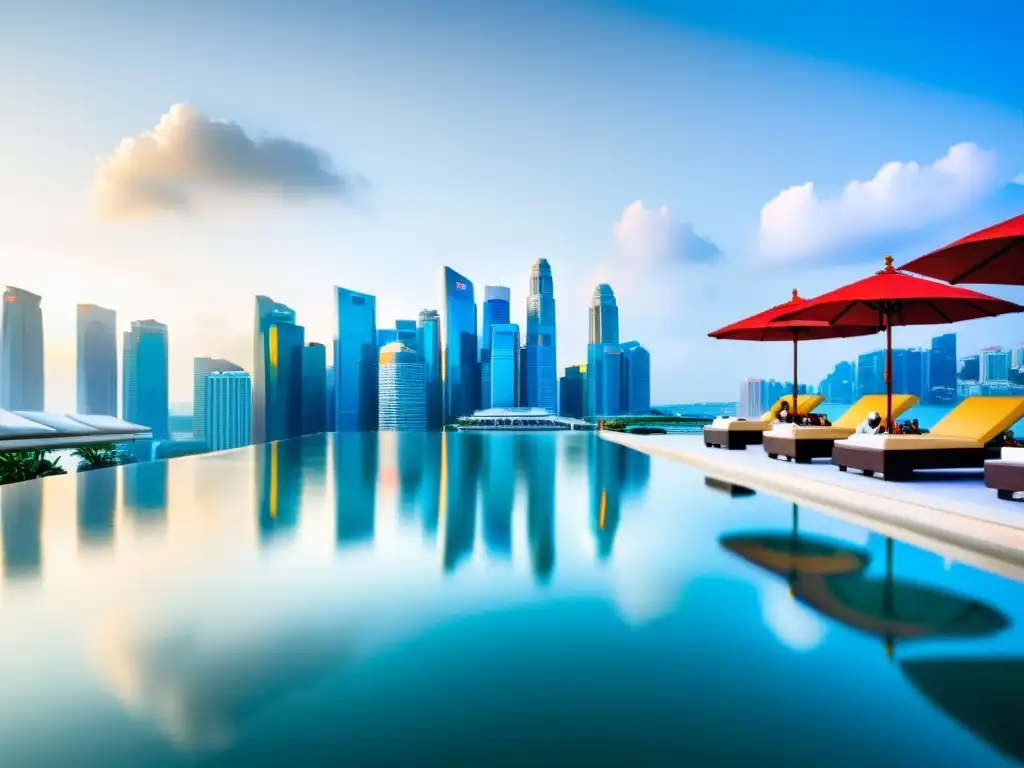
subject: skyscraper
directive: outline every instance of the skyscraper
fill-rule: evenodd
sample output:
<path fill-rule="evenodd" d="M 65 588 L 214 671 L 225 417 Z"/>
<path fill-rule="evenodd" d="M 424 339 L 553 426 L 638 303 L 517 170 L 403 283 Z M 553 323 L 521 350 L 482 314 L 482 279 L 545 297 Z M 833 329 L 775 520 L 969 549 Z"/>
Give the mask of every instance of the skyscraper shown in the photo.
<path fill-rule="evenodd" d="M 482 313 L 482 323 L 480 341 L 481 400 L 480 404 L 481 408 L 491 408 L 491 368 L 490 364 L 492 340 L 492 327 L 496 325 L 505 325 L 510 323 L 510 288 L 499 286 L 485 286 L 484 290 L 485 296 Z"/>
<path fill-rule="evenodd" d="M 526 359 L 526 383 L 527 397 L 524 405 L 549 409 L 553 414 L 557 409 L 557 386 L 556 309 L 551 268 L 546 259 L 538 259 L 532 266 L 529 296 L 527 300 Z"/>
<path fill-rule="evenodd" d="M 651 388 L 650 357 L 649 351 L 634 340 L 620 345 L 622 352 L 622 414 L 634 414 L 648 412 L 651 407 L 650 386 Z"/>
<path fill-rule="evenodd" d="M 762 406 L 765 399 L 763 391 L 764 380 L 747 378 L 741 382 L 740 395 L 737 410 L 737 417 L 751 419 L 759 418 L 763 412 Z"/>
<path fill-rule="evenodd" d="M 43 328 L 40 296 L 19 288 L 8 286 L 3 295 L 3 311 L 0 323 L 0 408 L 11 410 L 44 411 L 44 385 Z"/>
<path fill-rule="evenodd" d="M 334 387 L 335 387 L 334 370 L 334 366 L 326 366 L 326 379 L 325 386 L 326 404 L 325 408 L 327 431 L 335 431 L 336 420 L 335 409 L 336 405 Z"/>
<path fill-rule="evenodd" d="M 203 391 L 204 399 L 203 409 L 204 419 L 203 433 L 206 444 L 212 450 L 222 450 L 245 446 L 251 444 L 252 382 L 248 373 L 241 370 L 229 370 L 208 373 Z"/>
<path fill-rule="evenodd" d="M 1006 352 L 999 345 L 983 349 L 980 353 L 981 357 L 980 364 L 981 384 L 1004 384 L 1008 381 L 1009 373 L 1009 359 Z"/>
<path fill-rule="evenodd" d="M 395 330 L 396 336 L 395 340 L 418 352 L 418 325 L 416 320 L 406 320 L 398 319 L 395 324 Z"/>
<path fill-rule="evenodd" d="M 618 312 L 614 293 L 608 284 L 600 284 L 594 289 L 589 315 L 590 337 L 588 347 L 587 378 L 588 384 L 588 398 L 586 414 L 589 418 L 614 415 L 620 412 L 622 407 L 622 351 L 619 345 Z"/>
<path fill-rule="evenodd" d="M 618 309 L 614 293 L 610 285 L 606 284 L 600 284 L 595 289 L 592 295 L 592 302 L 589 312 L 590 344 L 619 344 L 619 322 Z"/>
<path fill-rule="evenodd" d="M 205 413 L 207 376 L 213 372 L 237 372 L 243 370 L 239 365 L 225 359 L 204 357 L 195 357 L 193 363 L 193 439 L 205 442 L 206 438 L 206 418 Z M 249 401 L 251 405 L 251 378 L 249 385 L 250 391 Z"/>
<path fill-rule="evenodd" d="M 566 417 L 582 419 L 584 415 L 585 391 L 585 386 L 587 371 L 587 366 L 585 364 L 567 367 L 561 380 L 559 389 L 560 397 L 559 415 Z"/>
<path fill-rule="evenodd" d="M 422 431 L 427 429 L 427 393 L 424 377 L 424 365 L 422 357 L 414 350 L 400 342 L 394 342 L 381 349 L 379 360 L 379 429 L 390 431 Z"/>
<path fill-rule="evenodd" d="M 378 409 L 378 356 L 375 297 L 336 286 L 336 333 L 334 355 L 336 418 L 335 431 L 373 431 L 377 429 Z"/>
<path fill-rule="evenodd" d="M 254 444 L 297 436 L 301 433 L 301 350 L 304 344 L 304 328 L 296 324 L 296 314 L 292 309 L 265 296 L 257 296 L 255 309 L 252 437 Z"/>
<path fill-rule="evenodd" d="M 933 338 L 931 344 L 929 367 L 929 380 L 930 386 L 929 399 L 933 402 L 945 402 L 955 397 L 957 390 L 957 364 L 956 333 L 948 333 Z"/>
<path fill-rule="evenodd" d="M 425 388 L 427 393 L 427 422 L 429 430 L 440 430 L 443 424 L 443 404 L 441 338 L 439 313 L 435 310 L 424 309 L 419 314 L 417 333 L 417 350 L 423 359 Z"/>
<path fill-rule="evenodd" d="M 123 356 L 122 415 L 127 421 L 149 427 L 155 440 L 168 439 L 170 435 L 169 424 L 168 367 L 168 341 L 167 326 L 153 319 L 131 322 L 131 329 L 123 334 Z"/>
<path fill-rule="evenodd" d="M 118 416 L 118 406 L 116 311 L 90 304 L 78 304 L 77 312 L 77 411 L 82 414 Z"/>
<path fill-rule="evenodd" d="M 481 378 L 487 381 L 490 390 L 483 407 L 504 408 L 516 407 L 519 403 L 519 360 L 520 338 L 519 325 L 504 323 L 491 325 L 492 343 L 489 351 L 489 375 Z"/>
<path fill-rule="evenodd" d="M 326 394 L 327 383 L 326 378 L 326 348 L 321 343 L 311 342 L 301 350 L 301 367 L 302 385 L 301 389 L 302 435 L 318 434 L 327 431 Z"/>
<path fill-rule="evenodd" d="M 448 266 L 443 268 L 443 309 L 441 317 L 443 399 L 444 405 L 444 424 L 450 424 L 460 417 L 469 416 L 478 407 L 480 382 L 477 359 L 477 313 L 472 282 Z"/>
<path fill-rule="evenodd" d="M 857 364 L 857 398 L 872 394 L 882 394 L 886 392 L 885 377 L 886 354 L 884 349 L 860 355 Z"/>

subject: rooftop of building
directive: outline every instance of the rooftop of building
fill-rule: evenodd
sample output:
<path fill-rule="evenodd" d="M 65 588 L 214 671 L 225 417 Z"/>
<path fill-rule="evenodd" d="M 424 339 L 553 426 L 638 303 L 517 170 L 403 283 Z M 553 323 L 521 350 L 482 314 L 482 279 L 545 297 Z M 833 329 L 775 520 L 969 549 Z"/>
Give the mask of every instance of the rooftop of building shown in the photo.
<path fill-rule="evenodd" d="M 70 448 L 93 444 L 129 442 L 152 439 L 152 433 L 150 428 L 111 416 L 0 410 L 0 452 L 44 449 Z"/>
<path fill-rule="evenodd" d="M 412 349 L 400 341 L 395 341 L 384 345 L 380 348 L 379 357 L 379 365 L 385 365 L 395 363 L 396 358 L 400 355 L 416 356 L 416 352 Z"/>
<path fill-rule="evenodd" d="M 554 415 L 550 410 L 538 407 L 510 407 L 508 408 L 494 408 L 478 410 L 473 413 L 473 418 L 490 417 L 512 417 L 516 418 L 531 417 L 550 417 Z"/>

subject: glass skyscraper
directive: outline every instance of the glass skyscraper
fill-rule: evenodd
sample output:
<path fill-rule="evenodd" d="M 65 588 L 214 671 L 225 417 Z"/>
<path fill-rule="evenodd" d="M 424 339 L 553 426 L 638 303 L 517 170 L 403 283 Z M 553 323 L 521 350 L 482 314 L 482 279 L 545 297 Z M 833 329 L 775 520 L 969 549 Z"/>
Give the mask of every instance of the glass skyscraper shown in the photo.
<path fill-rule="evenodd" d="M 477 359 L 477 313 L 472 282 L 449 267 L 443 267 L 443 290 L 444 302 L 442 316 L 442 362 L 444 423 L 449 424 L 461 417 L 469 416 L 478 408 L 480 382 Z"/>
<path fill-rule="evenodd" d="M 600 284 L 594 289 L 589 315 L 589 336 L 587 370 L 587 391 L 586 416 L 591 417 L 611 416 L 620 413 L 622 406 L 622 351 L 619 345 L 618 309 L 612 288 L 606 284 Z"/>
<path fill-rule="evenodd" d="M 123 334 L 123 354 L 122 415 L 127 421 L 149 427 L 155 440 L 169 439 L 168 348 L 167 326 L 154 320 L 132 321 L 130 330 Z"/>
<path fill-rule="evenodd" d="M 538 259 L 533 265 L 531 274 L 530 291 L 527 302 L 526 359 L 526 406 L 544 408 L 554 413 L 557 409 L 557 361 L 556 338 L 556 311 L 551 267 L 546 259 Z"/>
<path fill-rule="evenodd" d="M 481 400 L 480 404 L 481 408 L 491 408 L 491 365 L 492 327 L 498 325 L 505 325 L 510 323 L 510 289 L 502 286 L 485 286 L 484 290 L 485 298 L 482 311 L 482 323 L 480 341 L 480 348 Z"/>
<path fill-rule="evenodd" d="M 440 320 L 438 311 L 424 309 L 419 314 L 417 333 L 417 350 L 423 359 L 425 388 L 427 393 L 427 422 L 429 430 L 440 430 L 443 425 L 443 391 L 442 384 Z"/>
<path fill-rule="evenodd" d="M 207 373 L 204 391 L 204 441 L 211 450 L 222 450 L 245 446 L 251 444 L 252 383 L 249 374 L 240 370 Z"/>
<path fill-rule="evenodd" d="M 586 364 L 567 367 L 560 383 L 560 398 L 559 415 L 571 418 L 583 419 L 584 415 L 584 410 L 587 370 Z"/>
<path fill-rule="evenodd" d="M 334 356 L 336 431 L 373 431 L 377 429 L 378 409 L 378 355 L 376 319 L 376 301 L 374 296 L 336 286 L 336 334 Z"/>
<path fill-rule="evenodd" d="M 301 389 L 302 435 L 318 434 L 327 431 L 326 394 L 326 348 L 321 344 L 312 341 L 301 350 L 301 364 L 302 385 Z"/>
<path fill-rule="evenodd" d="M 77 309 L 77 413 L 117 416 L 118 412 L 117 350 L 116 311 L 89 304 L 78 304 Z"/>
<path fill-rule="evenodd" d="M 650 364 L 650 353 L 636 341 L 630 341 L 620 345 L 622 352 L 622 414 L 636 414 L 649 411 L 651 407 L 650 388 L 651 383 Z"/>
<path fill-rule="evenodd" d="M 325 397 L 326 402 L 325 409 L 327 431 L 334 431 L 336 423 L 335 410 L 335 394 L 334 389 L 335 383 L 333 366 L 326 366 Z"/>
<path fill-rule="evenodd" d="M 427 429 L 427 392 L 425 384 L 423 359 L 416 351 L 400 342 L 394 342 L 381 349 L 379 359 L 379 429 L 389 431 L 422 431 Z"/>
<path fill-rule="evenodd" d="M 206 438 L 206 420 L 205 416 L 207 375 L 214 372 L 237 372 L 243 370 L 239 365 L 225 359 L 202 357 L 195 357 L 193 363 L 193 439 L 205 442 Z M 250 396 L 249 401 L 251 405 L 251 378 L 250 381 Z"/>
<path fill-rule="evenodd" d="M 11 410 L 44 411 L 44 366 L 41 297 L 30 292 L 14 287 L 7 287 L 3 295 L 3 310 L 0 322 L 0 408 Z"/>
<path fill-rule="evenodd" d="M 872 394 L 882 394 L 886 392 L 885 381 L 885 349 L 859 355 L 857 365 L 857 398 Z M 894 368 L 895 366 L 895 356 L 894 354 Z"/>
<path fill-rule="evenodd" d="M 929 364 L 929 401 L 934 402 L 947 402 L 955 397 L 957 392 L 957 346 L 955 333 L 948 333 L 933 338 L 931 344 Z"/>
<path fill-rule="evenodd" d="M 298 436 L 301 432 L 301 350 L 304 344 L 304 328 L 296 324 L 296 314 L 292 309 L 265 296 L 257 296 L 255 316 L 252 437 L 254 444 Z"/>
<path fill-rule="evenodd" d="M 489 353 L 490 372 L 486 379 L 490 389 L 484 407 L 503 408 L 516 407 L 519 403 L 519 360 L 520 338 L 519 325 L 504 323 L 491 325 L 492 344 Z"/>

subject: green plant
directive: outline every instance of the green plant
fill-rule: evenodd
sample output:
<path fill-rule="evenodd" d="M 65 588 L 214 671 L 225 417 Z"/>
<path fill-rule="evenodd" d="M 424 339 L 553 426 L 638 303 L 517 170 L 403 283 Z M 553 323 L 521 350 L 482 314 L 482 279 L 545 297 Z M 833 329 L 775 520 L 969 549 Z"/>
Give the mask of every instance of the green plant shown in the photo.
<path fill-rule="evenodd" d="M 99 468 L 116 466 L 123 463 L 121 455 L 113 443 L 100 444 L 81 446 L 71 451 L 72 455 L 79 459 L 78 471 L 84 471 Z"/>
<path fill-rule="evenodd" d="M 25 481 L 42 477 L 66 474 L 66 470 L 60 466 L 60 460 L 47 458 L 48 450 L 32 450 L 30 451 L 13 451 L 0 453 L 0 485 Z"/>
<path fill-rule="evenodd" d="M 603 422 L 602 426 L 604 430 L 610 431 L 625 432 L 627 425 L 627 421 L 620 419 L 613 419 Z"/>

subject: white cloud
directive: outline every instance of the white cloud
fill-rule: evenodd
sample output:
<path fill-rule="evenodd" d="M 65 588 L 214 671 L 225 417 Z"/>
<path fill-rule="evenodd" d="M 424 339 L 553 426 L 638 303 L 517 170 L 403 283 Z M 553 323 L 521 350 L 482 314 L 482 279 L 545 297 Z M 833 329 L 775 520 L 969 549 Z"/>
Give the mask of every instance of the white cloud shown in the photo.
<path fill-rule="evenodd" d="M 665 204 L 655 209 L 646 208 L 642 200 L 637 200 L 627 206 L 613 228 L 613 235 L 621 254 L 627 258 L 646 263 L 685 261 L 706 261 L 721 256 L 721 250 L 713 242 L 696 234 L 691 224 L 675 218 Z"/>
<path fill-rule="evenodd" d="M 212 202 L 270 194 L 280 198 L 347 197 L 360 182 L 359 178 L 337 172 L 326 155 L 310 146 L 287 138 L 252 138 L 235 122 L 209 119 L 193 107 L 179 104 L 171 107 L 154 128 L 135 138 L 124 139 L 113 153 L 99 160 L 94 190 L 95 202 L 101 216 L 110 219 L 138 218 L 173 211 L 195 210 Z"/>
<path fill-rule="evenodd" d="M 797 262 L 820 258 L 834 261 L 850 255 L 859 247 L 866 248 L 881 240 L 931 225 L 963 210 L 992 192 L 1007 181 L 1000 173 L 995 152 L 982 149 L 973 143 L 962 143 L 951 147 L 946 154 L 928 166 L 913 162 L 891 162 L 882 166 L 870 181 L 850 181 L 838 197 L 821 199 L 812 181 L 785 189 L 763 207 L 760 214 L 759 251 L 764 260 L 778 262 Z"/>

